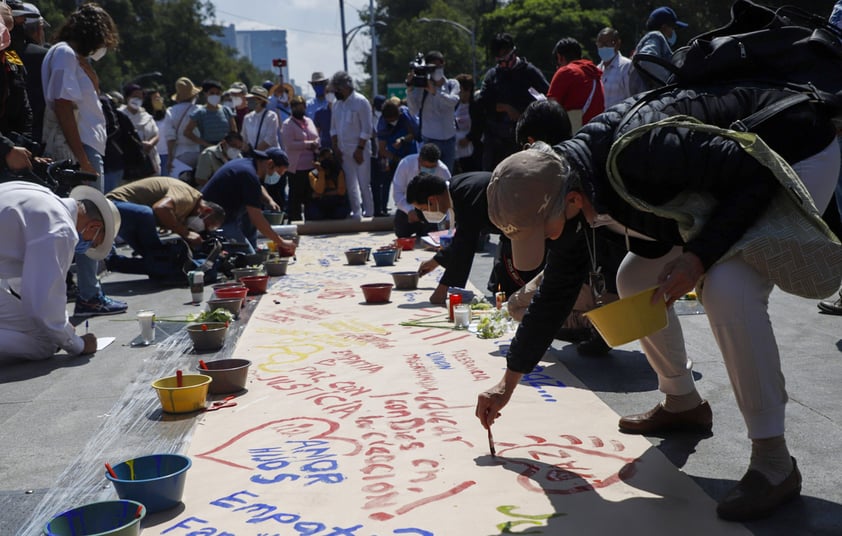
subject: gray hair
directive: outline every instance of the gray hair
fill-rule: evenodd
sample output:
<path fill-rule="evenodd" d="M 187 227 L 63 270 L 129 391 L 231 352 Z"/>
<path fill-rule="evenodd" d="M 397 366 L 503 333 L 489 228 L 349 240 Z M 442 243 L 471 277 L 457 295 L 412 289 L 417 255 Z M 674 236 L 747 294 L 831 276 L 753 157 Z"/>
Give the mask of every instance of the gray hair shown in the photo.
<path fill-rule="evenodd" d="M 354 84 L 353 79 L 347 72 L 343 71 L 338 71 L 332 75 L 330 83 L 335 89 L 341 88 L 345 88 L 354 89 Z"/>

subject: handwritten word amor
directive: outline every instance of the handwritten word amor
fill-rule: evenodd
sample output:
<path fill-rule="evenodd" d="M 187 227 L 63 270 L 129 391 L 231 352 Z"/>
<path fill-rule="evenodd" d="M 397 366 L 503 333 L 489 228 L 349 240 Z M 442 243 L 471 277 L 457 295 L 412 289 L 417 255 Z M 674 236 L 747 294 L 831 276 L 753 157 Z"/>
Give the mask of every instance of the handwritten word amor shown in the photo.
<path fill-rule="evenodd" d="M 300 514 L 280 511 L 277 506 L 256 501 L 260 495 L 242 490 L 212 501 L 208 504 L 232 513 L 240 513 L 248 524 L 259 525 L 258 530 L 271 530 L 279 525 L 286 525 L 285 529 L 292 529 L 298 536 L 363 536 L 359 531 L 364 530 L 364 524 L 346 525 L 342 527 L 334 526 L 330 527 L 322 522 L 303 520 Z M 175 531 L 190 536 L 235 536 L 233 532 L 224 531 L 211 526 L 211 522 L 191 515 L 167 527 L 160 534 L 165 534 Z M 400 528 L 394 530 L 391 534 L 414 534 L 418 536 L 434 536 L 435 533 L 418 528 Z M 260 532 L 258 536 L 281 536 L 277 532 Z M 226 519 L 232 518 L 227 512 Z"/>
<path fill-rule="evenodd" d="M 248 450 L 252 461 L 257 463 L 257 469 L 259 473 L 252 476 L 251 481 L 260 484 L 273 484 L 285 481 L 298 481 L 303 475 L 306 479 L 305 486 L 316 484 L 335 484 L 343 481 L 345 477 L 337 471 L 339 465 L 335 454 L 329 452 L 329 443 L 325 441 L 308 441 L 286 441 L 291 448 L 290 452 L 280 447 L 258 448 L 252 448 Z"/>
<path fill-rule="evenodd" d="M 543 531 L 539 530 L 534 531 L 530 529 L 526 532 L 520 532 L 514 533 L 511 529 L 519 525 L 527 524 L 528 525 L 542 526 L 545 521 L 558 517 L 567 515 L 563 513 L 555 513 L 540 515 L 533 515 L 517 514 L 513 511 L 518 507 L 513 505 L 502 505 L 497 508 L 497 511 L 507 516 L 516 518 L 518 521 L 507 521 L 496 525 L 497 529 L 503 534 L 543 534 Z"/>

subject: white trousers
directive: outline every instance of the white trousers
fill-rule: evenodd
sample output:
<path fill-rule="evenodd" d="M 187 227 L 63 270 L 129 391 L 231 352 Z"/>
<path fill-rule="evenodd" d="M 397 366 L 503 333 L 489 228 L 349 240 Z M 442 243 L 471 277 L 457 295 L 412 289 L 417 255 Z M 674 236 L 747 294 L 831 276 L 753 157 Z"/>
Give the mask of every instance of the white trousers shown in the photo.
<path fill-rule="evenodd" d="M 17 359 L 40 360 L 50 358 L 56 353 L 57 347 L 56 343 L 44 337 L 33 325 L 31 318 L 24 314 L 23 308 L 19 299 L 11 295 L 6 289 L 0 288 L 0 359 Z"/>
<path fill-rule="evenodd" d="M 367 150 L 363 151 L 364 155 L 364 162 L 360 165 L 354 160 L 353 155 L 356 145 L 342 148 L 342 165 L 346 180 L 347 194 L 350 206 L 350 218 L 359 219 L 363 216 L 372 216 L 374 212 L 374 206 L 371 185 L 371 159 Z"/>
<path fill-rule="evenodd" d="M 702 298 L 712 331 L 720 349 L 739 408 L 747 425 L 749 438 L 757 439 L 784 435 L 785 407 L 788 398 L 781 369 L 779 352 L 768 313 L 768 299 L 774 284 L 736 256 L 712 267 L 706 274 Z M 640 340 L 648 361 L 658 376 L 660 392 L 673 395 L 688 394 L 696 388 L 691 373 L 692 363 L 687 354 L 678 317 L 671 307 L 668 327 Z M 812 196 L 821 213 L 832 197 L 840 167 L 840 146 L 834 142 L 819 153 L 793 166 Z M 621 298 L 657 285 L 657 279 L 664 265 L 681 255 L 683 249 L 677 246 L 662 258 L 648 259 L 629 253 L 622 262 L 617 276 L 618 290 Z"/>

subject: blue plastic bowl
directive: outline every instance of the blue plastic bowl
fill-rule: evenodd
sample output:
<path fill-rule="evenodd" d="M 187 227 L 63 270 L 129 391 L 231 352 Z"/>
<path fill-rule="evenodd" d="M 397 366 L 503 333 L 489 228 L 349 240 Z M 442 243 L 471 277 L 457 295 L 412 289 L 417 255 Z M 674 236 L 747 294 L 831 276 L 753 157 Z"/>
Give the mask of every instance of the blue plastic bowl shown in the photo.
<path fill-rule="evenodd" d="M 383 250 L 372 253 L 373 257 L 377 266 L 390 266 L 394 264 L 397 252 L 394 250 Z"/>
<path fill-rule="evenodd" d="M 106 470 L 106 477 L 112 482 L 117 493 L 120 498 L 136 501 L 143 504 L 151 514 L 172 508 L 180 503 L 183 493 L 187 471 L 192 465 L 190 458 L 179 454 L 154 454 L 129 460 L 112 467 L 118 478 L 112 477 Z"/>
<path fill-rule="evenodd" d="M 140 534 L 141 522 L 148 510 L 141 503 L 127 500 L 115 500 L 88 504 L 64 512 L 52 518 L 43 528 L 43 533 L 48 536 L 136 536 Z M 136 516 L 140 507 L 140 515 Z"/>

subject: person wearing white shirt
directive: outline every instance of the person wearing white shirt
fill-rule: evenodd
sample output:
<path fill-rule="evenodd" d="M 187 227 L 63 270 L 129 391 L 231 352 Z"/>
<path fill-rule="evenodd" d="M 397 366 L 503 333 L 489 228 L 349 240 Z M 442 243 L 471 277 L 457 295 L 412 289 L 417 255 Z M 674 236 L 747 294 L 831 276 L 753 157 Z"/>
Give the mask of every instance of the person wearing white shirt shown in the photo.
<path fill-rule="evenodd" d="M 438 51 L 429 51 L 425 57 L 425 64 L 436 67 L 428 79 L 425 87 L 414 86 L 412 82 L 413 77 L 411 72 L 407 80 L 407 104 L 410 110 L 419 120 L 421 141 L 433 143 L 439 147 L 441 154 L 440 160 L 453 172 L 456 155 L 456 134 L 455 111 L 460 99 L 460 84 L 454 79 L 447 79 L 444 74 L 444 67 L 445 63 L 443 54 Z"/>
<path fill-rule="evenodd" d="M 338 101 L 333 105 L 331 119 L 331 134 L 334 151 L 341 162 L 346 179 L 347 192 L 350 206 L 350 218 L 359 219 L 372 216 L 374 211 L 373 195 L 370 187 L 371 177 L 371 156 L 370 140 L 372 129 L 372 116 L 371 105 L 367 99 L 354 90 L 352 78 L 344 71 L 338 71 L 331 77 L 331 85 Z"/>
<path fill-rule="evenodd" d="M 0 184 L 0 259 L 0 359 L 17 359 L 40 360 L 49 358 L 60 348 L 72 355 L 89 354 L 96 351 L 96 336 L 92 333 L 78 336 L 66 313 L 66 276 L 75 254 L 90 256 L 95 261 L 104 258 L 110 251 L 121 219 L 114 205 L 101 192 L 89 186 L 80 186 L 71 191 L 69 199 L 59 198 L 46 188 L 28 182 L 13 181 Z"/>
<path fill-rule="evenodd" d="M 406 194 L 407 186 L 412 178 L 422 173 L 429 173 L 447 180 L 451 179 L 451 174 L 447 167 L 440 159 L 440 150 L 435 144 L 427 143 L 421 146 L 419 153 L 406 156 L 399 163 L 394 174 L 393 185 L 393 199 L 395 203 L 394 229 L 397 237 L 409 237 L 415 235 L 422 236 L 437 229 L 437 224 L 433 222 L 428 222 L 420 211 L 407 201 Z"/>
<path fill-rule="evenodd" d="M 259 150 L 265 150 L 272 147 L 281 148 L 278 138 L 279 124 L 278 115 L 267 109 L 269 96 L 267 90 L 260 86 L 253 86 L 246 96 L 254 101 L 254 109 L 244 117 L 242 131 L 244 144 L 248 147 Z"/>
<path fill-rule="evenodd" d="M 605 110 L 631 96 L 631 91 L 629 85 L 629 79 L 632 63 L 630 59 L 623 56 L 619 49 L 621 42 L 618 31 L 610 27 L 606 27 L 599 32 L 596 41 L 601 62 L 598 67 L 602 72 L 602 81 L 604 94 Z"/>
<path fill-rule="evenodd" d="M 197 95 L 201 92 L 201 88 L 195 86 L 189 78 L 181 77 L 175 82 L 176 92 L 170 98 L 177 102 L 166 110 L 166 129 L 164 133 L 168 146 L 168 156 L 167 167 L 163 170 L 169 177 L 178 178 L 183 173 L 191 171 L 196 166 L 201 150 L 200 145 L 185 136 L 182 129 L 187 123 L 192 112 L 196 109 L 195 100 Z"/>

